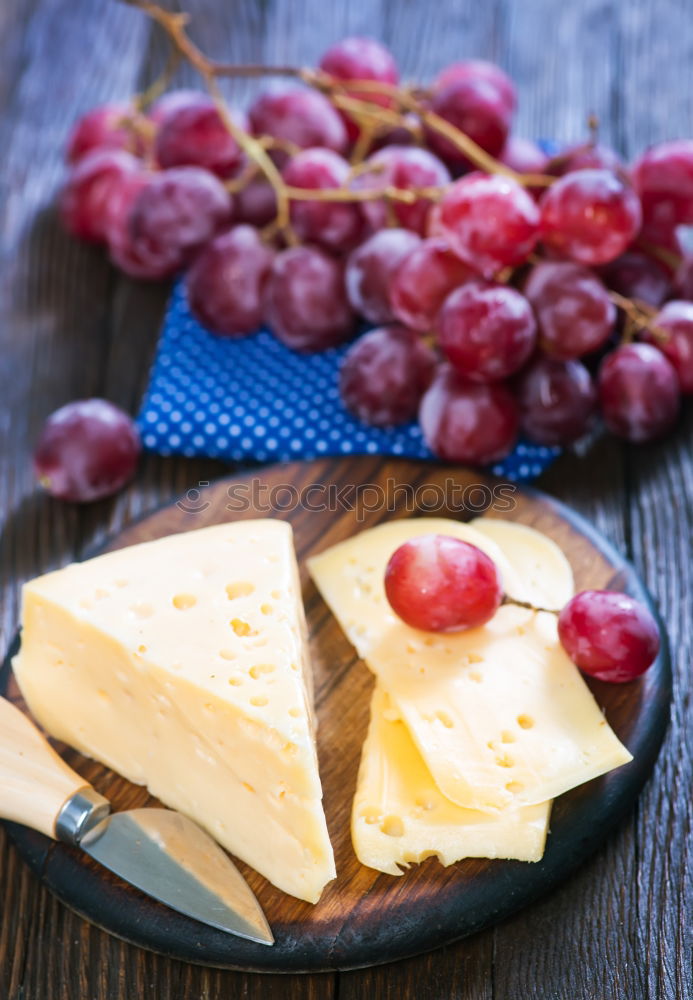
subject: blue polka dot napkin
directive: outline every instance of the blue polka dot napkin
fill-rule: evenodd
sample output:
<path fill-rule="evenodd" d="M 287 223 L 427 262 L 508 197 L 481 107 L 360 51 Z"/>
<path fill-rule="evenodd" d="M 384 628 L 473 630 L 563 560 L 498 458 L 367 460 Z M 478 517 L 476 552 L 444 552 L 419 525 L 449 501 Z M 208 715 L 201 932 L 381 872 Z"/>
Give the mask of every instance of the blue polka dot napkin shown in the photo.
<path fill-rule="evenodd" d="M 313 355 L 299 355 L 286 348 L 266 330 L 238 341 L 216 337 L 204 330 L 189 313 L 183 283 L 177 283 L 170 301 L 147 388 L 137 420 L 145 448 L 163 455 L 205 456 L 230 461 L 287 461 L 327 455 L 380 454 L 426 459 L 435 457 L 427 447 L 416 422 L 388 430 L 370 427 L 353 418 L 341 404 L 338 388 L 338 368 L 346 346 Z M 491 472 L 514 481 L 535 479 L 561 450 L 520 442 L 510 456 L 493 466 Z"/>

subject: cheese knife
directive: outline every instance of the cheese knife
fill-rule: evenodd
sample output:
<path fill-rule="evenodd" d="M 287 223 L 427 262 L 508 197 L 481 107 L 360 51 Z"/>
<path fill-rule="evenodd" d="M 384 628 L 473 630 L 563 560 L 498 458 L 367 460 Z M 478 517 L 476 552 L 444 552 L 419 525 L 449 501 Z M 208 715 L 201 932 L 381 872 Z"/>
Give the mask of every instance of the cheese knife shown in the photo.
<path fill-rule="evenodd" d="M 273 935 L 254 893 L 231 860 L 207 833 L 180 813 L 164 808 L 144 808 L 111 814 L 109 801 L 97 792 L 61 759 L 26 715 L 7 700 L 0 697 L 0 818 L 26 825 L 50 837 L 79 848 L 126 881 L 175 910 L 218 929 L 261 944 L 273 945 Z"/>

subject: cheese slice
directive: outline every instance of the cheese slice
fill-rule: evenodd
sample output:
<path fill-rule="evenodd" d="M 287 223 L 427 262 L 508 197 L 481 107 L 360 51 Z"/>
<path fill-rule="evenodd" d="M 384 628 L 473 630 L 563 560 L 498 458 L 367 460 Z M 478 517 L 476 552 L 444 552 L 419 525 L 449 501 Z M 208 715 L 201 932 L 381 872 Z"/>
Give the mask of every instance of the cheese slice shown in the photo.
<path fill-rule="evenodd" d="M 418 535 L 436 532 L 472 541 L 494 558 L 502 572 L 505 587 L 516 599 L 531 601 L 536 592 L 521 579 L 527 539 L 524 528 L 516 561 L 506 557 L 513 547 L 509 536 L 504 539 L 503 552 L 488 534 L 453 520 L 420 518 L 390 522 L 358 535 L 309 560 L 310 574 L 347 635 L 394 702 L 441 793 L 460 806 L 487 811 L 541 803 L 632 759 L 610 728 L 576 667 L 571 663 L 558 641 L 556 616 L 505 604 L 486 626 L 456 633 L 434 634 L 410 628 L 391 611 L 384 592 L 383 577 L 388 558 L 399 545 Z M 566 578 L 553 559 L 546 559 L 547 591 L 567 596 Z"/>
<path fill-rule="evenodd" d="M 30 710 L 48 732 L 102 762 L 201 824 L 225 847 L 287 893 L 314 903 L 336 872 L 324 814 L 316 750 L 304 615 L 290 526 L 270 519 L 225 524 L 180 534 L 110 553 L 38 578 L 24 586 L 22 647 L 13 667 Z"/>
<path fill-rule="evenodd" d="M 410 735 L 385 691 L 377 683 L 372 698 L 369 730 L 363 749 L 352 813 L 352 839 L 356 855 L 362 864 L 392 875 L 400 875 L 408 865 L 436 855 L 444 867 L 466 857 L 514 859 L 533 862 L 541 859 L 546 841 L 551 802 L 511 809 L 493 814 L 467 809 L 454 804 L 440 793 Z"/>

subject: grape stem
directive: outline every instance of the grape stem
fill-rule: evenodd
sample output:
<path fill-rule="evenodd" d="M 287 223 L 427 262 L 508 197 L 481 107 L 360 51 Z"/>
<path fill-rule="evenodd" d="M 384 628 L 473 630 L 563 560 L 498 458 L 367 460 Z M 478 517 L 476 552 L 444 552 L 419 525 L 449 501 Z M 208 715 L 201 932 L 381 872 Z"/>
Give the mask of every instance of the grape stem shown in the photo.
<path fill-rule="evenodd" d="M 608 294 L 612 302 L 624 312 L 626 320 L 622 338 L 624 342 L 630 342 L 636 333 L 646 329 L 658 342 L 666 342 L 669 338 L 668 333 L 656 325 L 654 321 L 657 313 L 656 309 L 643 301 L 626 297 L 612 290 L 608 290 Z"/>
<path fill-rule="evenodd" d="M 257 169 L 249 169 L 233 181 L 233 191 L 239 191 L 261 172 L 274 190 L 277 204 L 276 219 L 270 225 L 271 233 L 282 232 L 290 246 L 298 242 L 290 221 L 290 200 L 357 202 L 384 199 L 390 207 L 394 201 L 409 204 L 420 198 L 439 201 L 449 186 L 406 189 L 388 186 L 378 189 L 352 189 L 348 187 L 323 190 L 289 188 L 268 152 L 273 143 L 250 134 L 235 121 L 220 91 L 218 78 L 274 76 L 293 77 L 322 92 L 337 109 L 350 115 L 359 127 L 359 135 L 352 153 L 352 166 L 358 166 L 368 154 L 375 138 L 391 129 L 405 128 L 420 140 L 424 126 L 445 137 L 477 167 L 487 172 L 508 176 L 524 186 L 546 186 L 556 179 L 545 175 L 519 174 L 489 155 L 468 136 L 429 109 L 425 103 L 427 92 L 419 87 L 400 87 L 385 82 L 368 80 L 343 82 L 320 70 L 283 65 L 229 64 L 210 59 L 191 39 L 187 31 L 189 17 L 186 13 L 168 11 L 150 0 L 123 0 L 149 16 L 168 35 L 176 58 L 185 58 L 201 76 L 227 129 Z M 138 110 L 145 108 L 167 83 L 171 72 L 170 63 L 163 75 L 136 100 Z M 367 98 L 371 96 L 389 98 L 390 106 L 385 107 Z M 415 122 L 410 121 L 412 113 L 417 117 Z"/>
<path fill-rule="evenodd" d="M 543 612 L 556 615 L 560 614 L 560 609 L 553 609 L 538 607 L 529 602 L 520 601 L 505 594 L 501 603 L 503 605 L 515 606 L 536 612 Z"/>

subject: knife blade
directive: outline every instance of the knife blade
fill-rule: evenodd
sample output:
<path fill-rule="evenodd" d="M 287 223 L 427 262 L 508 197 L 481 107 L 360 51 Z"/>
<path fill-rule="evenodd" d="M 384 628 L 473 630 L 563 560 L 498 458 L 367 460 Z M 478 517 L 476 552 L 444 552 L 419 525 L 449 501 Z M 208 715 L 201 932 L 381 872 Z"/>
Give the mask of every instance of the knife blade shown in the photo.
<path fill-rule="evenodd" d="M 238 869 L 214 840 L 190 819 L 172 810 L 150 807 L 111 814 L 109 801 L 94 790 L 59 757 L 26 715 L 8 701 L 0 697 L 0 817 L 20 823 L 79 848 L 120 877 L 171 908 L 218 929 L 263 945 L 273 945 L 273 935 L 258 901 Z"/>

